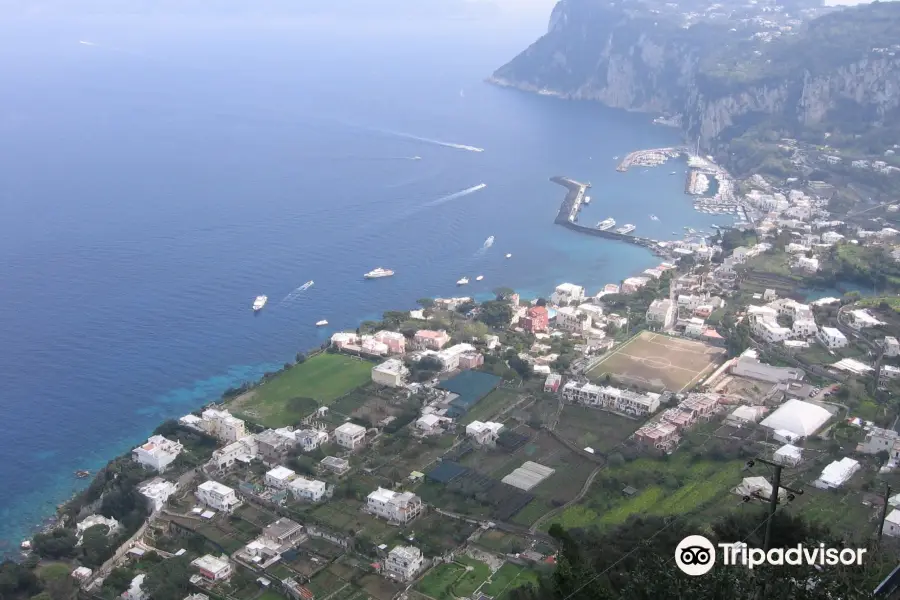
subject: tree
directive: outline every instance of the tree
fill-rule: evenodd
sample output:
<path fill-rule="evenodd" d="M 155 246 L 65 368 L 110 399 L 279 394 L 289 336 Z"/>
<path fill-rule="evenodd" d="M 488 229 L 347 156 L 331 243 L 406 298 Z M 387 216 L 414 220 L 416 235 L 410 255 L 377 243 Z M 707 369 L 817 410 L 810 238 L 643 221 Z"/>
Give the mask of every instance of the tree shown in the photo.
<path fill-rule="evenodd" d="M 39 591 L 40 587 L 38 580 L 33 570 L 27 568 L 14 562 L 7 560 L 0 564 L 0 598 L 13 598 L 18 595 L 29 596 Z"/>
<path fill-rule="evenodd" d="M 71 597 L 74 587 L 74 581 L 71 575 L 71 570 L 67 565 L 58 563 L 41 568 L 38 575 L 45 592 L 54 600 L 66 600 Z"/>
<path fill-rule="evenodd" d="M 433 307 L 435 303 L 433 299 L 429 298 L 419 298 L 415 303 L 423 309 L 429 309 Z"/>
<path fill-rule="evenodd" d="M 190 593 L 189 579 L 191 574 L 188 559 L 183 556 L 171 558 L 155 565 L 147 574 L 142 587 L 153 600 L 181 600 Z"/>
<path fill-rule="evenodd" d="M 482 322 L 490 327 L 499 328 L 503 328 L 508 326 L 512 318 L 512 308 L 507 302 L 501 301 L 489 301 L 482 304 L 480 313 L 476 317 L 478 321 Z"/>
<path fill-rule="evenodd" d="M 497 301 L 501 301 L 506 300 L 516 293 L 512 288 L 506 287 L 498 287 L 493 289 L 493 292 Z"/>
<path fill-rule="evenodd" d="M 546 299 L 542 298 L 538 298 L 535 303 L 536 306 L 541 306 L 545 307 L 548 303 Z"/>
<path fill-rule="evenodd" d="M 42 557 L 54 559 L 67 558 L 73 557 L 75 553 L 75 547 L 77 543 L 77 537 L 73 530 L 65 528 L 58 528 L 48 533 L 35 535 L 32 541 L 34 551 Z"/>
<path fill-rule="evenodd" d="M 83 555 L 82 560 L 85 566 L 93 568 L 100 566 L 113 553 L 108 535 L 109 531 L 109 527 L 102 524 L 98 524 L 85 530 L 83 534 L 81 547 Z"/>

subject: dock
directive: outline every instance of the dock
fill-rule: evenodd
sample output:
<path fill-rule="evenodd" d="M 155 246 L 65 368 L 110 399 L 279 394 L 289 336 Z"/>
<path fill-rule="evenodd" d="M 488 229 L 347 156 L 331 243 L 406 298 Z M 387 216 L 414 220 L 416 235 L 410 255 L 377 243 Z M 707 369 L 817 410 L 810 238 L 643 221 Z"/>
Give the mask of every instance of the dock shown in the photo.
<path fill-rule="evenodd" d="M 645 247 L 657 254 L 662 254 L 662 248 L 653 240 L 629 234 L 623 234 L 609 230 L 601 230 L 591 227 L 587 227 L 576 223 L 578 213 L 581 207 L 586 190 L 592 186 L 588 183 L 582 183 L 563 176 L 555 176 L 549 180 L 564 187 L 568 190 L 556 216 L 555 223 L 577 232 L 603 238 L 625 242 Z"/>

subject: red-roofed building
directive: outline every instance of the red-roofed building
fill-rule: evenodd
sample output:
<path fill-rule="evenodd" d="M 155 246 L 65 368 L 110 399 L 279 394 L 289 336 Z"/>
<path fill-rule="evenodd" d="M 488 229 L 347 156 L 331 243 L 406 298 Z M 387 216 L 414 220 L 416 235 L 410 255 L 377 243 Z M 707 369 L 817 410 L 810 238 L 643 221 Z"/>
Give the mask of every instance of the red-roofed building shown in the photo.
<path fill-rule="evenodd" d="M 529 308 L 523 321 L 523 328 L 531 333 L 546 332 L 548 328 L 549 320 L 549 315 L 547 309 L 542 306 L 535 306 L 530 308 Z"/>
<path fill-rule="evenodd" d="M 415 333 L 414 342 L 417 348 L 439 351 L 450 341 L 450 337 L 446 331 L 419 330 Z"/>

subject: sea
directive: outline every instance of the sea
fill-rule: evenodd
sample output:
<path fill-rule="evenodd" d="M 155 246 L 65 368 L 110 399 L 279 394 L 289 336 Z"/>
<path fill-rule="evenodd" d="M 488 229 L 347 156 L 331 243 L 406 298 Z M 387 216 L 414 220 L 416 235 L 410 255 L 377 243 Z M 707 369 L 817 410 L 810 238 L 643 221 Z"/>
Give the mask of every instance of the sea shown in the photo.
<path fill-rule="evenodd" d="M 696 212 L 684 190 L 684 163 L 618 173 L 614 166 L 631 150 L 679 144 L 678 131 L 651 124 L 653 117 L 494 87 L 483 80 L 540 35 L 546 23 L 507 27 L 491 19 L 360 21 L 162 19 L 28 20 L 0 25 L 0 225 L 0 416 L 0 551 L 10 552 L 87 481 L 74 478 L 76 469 L 94 470 L 140 442 L 164 419 L 178 417 L 218 398 L 225 389 L 256 378 L 326 341 L 331 334 L 391 310 L 413 309 L 418 298 L 469 295 L 485 298 L 501 285 L 532 298 L 549 294 L 560 282 L 582 283 L 591 293 L 660 262 L 643 248 L 574 233 L 552 223 L 566 191 L 548 180 L 559 174 L 594 184 L 580 221 L 588 225 L 608 217 L 637 226 L 636 234 L 664 240 L 682 236 L 684 226 L 710 231 L 717 218 Z M 377 267 L 393 269 L 395 277 L 367 282 L 362 274 Z M 270 300 L 256 316 L 250 305 L 262 293 Z M 473 282 L 461 290 L 454 283 L 465 275 Z"/>

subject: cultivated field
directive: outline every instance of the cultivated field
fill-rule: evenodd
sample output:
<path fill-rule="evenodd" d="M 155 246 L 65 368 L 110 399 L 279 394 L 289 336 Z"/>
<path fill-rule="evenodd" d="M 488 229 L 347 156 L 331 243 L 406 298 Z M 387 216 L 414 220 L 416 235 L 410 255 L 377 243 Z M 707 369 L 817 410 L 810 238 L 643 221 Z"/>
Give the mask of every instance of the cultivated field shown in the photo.
<path fill-rule="evenodd" d="M 350 356 L 322 353 L 311 358 L 299 365 L 293 367 L 264 383 L 257 388 L 234 399 L 230 404 L 230 408 L 234 413 L 265 426 L 276 428 L 294 424 L 315 410 L 316 406 L 296 400 L 305 398 L 314 400 L 320 405 L 326 405 L 369 381 L 373 363 Z"/>
<path fill-rule="evenodd" d="M 601 380 L 608 374 L 615 379 L 626 384 L 632 384 L 647 390 L 656 391 L 666 389 L 678 392 L 689 388 L 699 382 L 717 366 L 726 352 L 722 349 L 713 347 L 698 341 L 680 339 L 645 331 L 632 338 L 603 358 L 588 374 L 592 379 Z"/>

